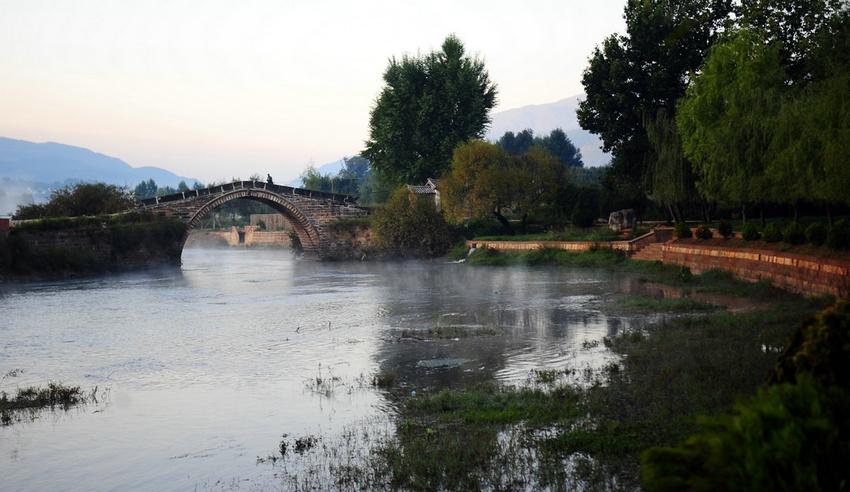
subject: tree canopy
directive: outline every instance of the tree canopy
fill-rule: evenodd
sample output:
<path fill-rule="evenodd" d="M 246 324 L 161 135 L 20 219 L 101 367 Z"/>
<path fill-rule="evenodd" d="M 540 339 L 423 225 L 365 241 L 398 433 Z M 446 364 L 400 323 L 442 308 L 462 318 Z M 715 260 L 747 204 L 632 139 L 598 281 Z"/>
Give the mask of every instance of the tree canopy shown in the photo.
<path fill-rule="evenodd" d="M 510 234 L 514 230 L 507 217 L 509 213 L 520 217 L 524 226 L 528 215 L 554 200 L 557 192 L 566 182 L 566 169 L 554 156 L 540 146 L 533 146 L 524 155 L 508 155 L 499 145 L 477 140 L 459 146 L 454 153 L 451 169 L 441 180 L 441 198 L 447 216 L 458 221 L 473 218 L 496 218 Z"/>
<path fill-rule="evenodd" d="M 610 185 L 621 183 L 620 194 L 629 194 L 632 202 L 639 201 L 646 191 L 642 186 L 650 160 L 646 157 L 652 150 L 644 124 L 647 118 L 654 119 L 660 109 L 665 108 L 671 116 L 677 101 L 684 93 L 691 74 L 700 67 L 709 48 L 725 25 L 732 11 L 732 0 L 629 0 L 625 8 L 626 35 L 610 35 L 594 51 L 582 78 L 586 96 L 577 109 L 578 121 L 583 128 L 601 137 L 604 150 L 613 153 L 611 176 L 605 181 Z"/>
<path fill-rule="evenodd" d="M 132 197 L 125 189 L 103 183 L 81 183 L 53 191 L 47 203 L 20 206 L 14 215 L 19 220 L 44 218 L 49 217 L 65 217 L 86 216 L 117 213 L 131 209 L 133 205 Z"/>
<path fill-rule="evenodd" d="M 556 128 L 544 137 L 536 137 L 531 129 L 526 129 L 515 134 L 508 130 L 498 141 L 498 145 L 507 153 L 515 155 L 525 154 L 535 145 L 542 147 L 558 159 L 563 165 L 573 167 L 583 167 L 583 163 L 581 153 L 562 129 Z"/>
<path fill-rule="evenodd" d="M 400 59 L 392 58 L 383 76 L 385 84 L 371 112 L 369 125 L 370 135 L 362 155 L 371 161 L 374 169 L 384 181 L 395 184 L 420 183 L 430 177 L 440 176 L 448 168 L 455 146 L 468 140 L 482 137 L 489 122 L 489 112 L 496 103 L 497 87 L 491 82 L 482 60 L 466 55 L 462 42 L 453 35 L 446 38 L 440 50 L 423 56 L 405 56 Z"/>

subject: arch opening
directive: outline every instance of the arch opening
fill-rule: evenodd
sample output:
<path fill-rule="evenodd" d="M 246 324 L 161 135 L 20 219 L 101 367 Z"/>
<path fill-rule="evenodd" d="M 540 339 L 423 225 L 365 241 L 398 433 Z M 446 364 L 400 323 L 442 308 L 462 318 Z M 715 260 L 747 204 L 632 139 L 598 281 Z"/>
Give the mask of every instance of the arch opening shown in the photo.
<path fill-rule="evenodd" d="M 280 195 L 263 190 L 253 189 L 240 189 L 219 196 L 211 200 L 198 209 L 187 222 L 188 226 L 181 243 L 181 251 L 183 250 L 190 233 L 204 218 L 223 205 L 234 200 L 249 200 L 264 204 L 282 215 L 297 235 L 305 253 L 312 255 L 317 254 L 320 247 L 319 231 L 308 219 L 300 209 Z"/>

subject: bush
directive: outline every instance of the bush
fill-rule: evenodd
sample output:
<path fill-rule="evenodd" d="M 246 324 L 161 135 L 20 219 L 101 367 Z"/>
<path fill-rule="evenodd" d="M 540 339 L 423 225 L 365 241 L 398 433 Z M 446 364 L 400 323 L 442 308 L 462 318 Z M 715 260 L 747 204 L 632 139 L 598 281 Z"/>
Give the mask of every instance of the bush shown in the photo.
<path fill-rule="evenodd" d="M 806 238 L 807 242 L 817 246 L 821 246 L 825 243 L 828 231 L 826 227 L 822 224 L 818 223 L 813 223 L 806 228 L 805 233 Z"/>
<path fill-rule="evenodd" d="M 125 189 L 102 183 L 82 183 L 53 191 L 49 201 L 44 204 L 23 205 L 14 214 L 16 219 L 36 219 L 48 217 L 68 217 L 111 214 L 127 210 L 133 208 L 133 200 Z"/>
<path fill-rule="evenodd" d="M 782 240 L 782 233 L 780 227 L 774 223 L 769 223 L 764 229 L 762 233 L 763 239 L 767 242 L 778 242 Z"/>
<path fill-rule="evenodd" d="M 806 239 L 805 230 L 800 224 L 796 222 L 792 222 L 786 226 L 783 232 L 783 241 L 787 243 L 796 245 L 803 244 Z"/>
<path fill-rule="evenodd" d="M 713 233 L 710 228 L 706 225 L 701 225 L 696 228 L 695 235 L 698 239 L 707 240 L 713 238 Z"/>
<path fill-rule="evenodd" d="M 749 241 L 754 241 L 760 239 L 761 235 L 756 225 L 751 222 L 749 222 L 743 225 L 742 232 L 742 236 L 744 240 Z"/>
<path fill-rule="evenodd" d="M 845 389 L 850 389 L 850 301 L 841 301 L 817 314 L 815 318 L 794 333 L 770 378 L 771 383 L 795 382 L 800 374 L 809 373 L 820 383 L 830 386 L 838 386 Z"/>
<path fill-rule="evenodd" d="M 827 246 L 834 249 L 847 249 L 850 245 L 850 226 L 844 219 L 836 221 L 829 230 L 826 241 Z"/>
<path fill-rule="evenodd" d="M 841 490 L 850 479 L 850 438 L 850 351 L 850 303 L 843 301 L 823 311 L 795 333 L 770 377 L 771 386 L 758 392 L 757 396 L 736 405 L 734 415 L 699 419 L 701 430 L 679 446 L 652 448 L 643 453 L 641 475 L 644 488 L 649 491 L 662 490 Z"/>
<path fill-rule="evenodd" d="M 688 239 L 693 236 L 692 232 L 689 226 L 683 222 L 679 222 L 681 223 L 677 223 L 674 232 L 675 236 L 680 239 Z"/>
<path fill-rule="evenodd" d="M 734 233 L 732 224 L 728 221 L 722 220 L 719 224 L 718 230 L 720 234 L 723 238 L 728 239 L 733 236 Z"/>
<path fill-rule="evenodd" d="M 434 257 L 446 254 L 452 242 L 449 228 L 441 213 L 437 211 L 432 200 L 411 193 L 405 188 L 400 188 L 395 191 L 386 204 L 375 212 L 373 223 L 377 240 L 380 246 L 392 254 L 403 257 Z"/>
<path fill-rule="evenodd" d="M 704 490 L 748 491 L 755 490 L 841 490 L 850 478 L 850 442 L 845 437 L 850 430 L 844 413 L 850 400 L 844 391 L 834 388 L 825 388 L 808 375 L 803 375 L 797 383 L 776 385 L 762 390 L 752 399 L 736 405 L 734 415 L 700 419 L 701 431 L 677 447 L 652 448 L 642 453 L 641 483 L 647 491 Z"/>

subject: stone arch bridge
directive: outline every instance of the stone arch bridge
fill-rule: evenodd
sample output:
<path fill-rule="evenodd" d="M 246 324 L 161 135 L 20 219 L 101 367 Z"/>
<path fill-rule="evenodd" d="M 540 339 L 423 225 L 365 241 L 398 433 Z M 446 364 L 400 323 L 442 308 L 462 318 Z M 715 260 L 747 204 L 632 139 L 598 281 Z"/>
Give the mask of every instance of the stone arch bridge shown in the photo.
<path fill-rule="evenodd" d="M 355 205 L 354 196 L 322 192 L 272 184 L 260 181 L 236 181 L 231 183 L 141 200 L 139 204 L 139 209 L 178 218 L 188 225 L 181 249 L 187 238 L 190 230 L 198 224 L 208 214 L 223 204 L 233 200 L 242 199 L 254 200 L 268 205 L 283 215 L 292 225 L 306 253 L 323 258 L 334 256 L 335 248 L 340 247 L 335 242 L 328 225 L 341 219 L 364 217 L 369 214 L 369 209 Z"/>

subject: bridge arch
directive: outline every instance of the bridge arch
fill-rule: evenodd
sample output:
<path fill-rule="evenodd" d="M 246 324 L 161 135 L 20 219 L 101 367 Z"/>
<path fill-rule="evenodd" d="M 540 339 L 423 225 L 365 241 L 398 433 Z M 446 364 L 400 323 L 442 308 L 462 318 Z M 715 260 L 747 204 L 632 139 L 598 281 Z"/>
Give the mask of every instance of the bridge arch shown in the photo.
<path fill-rule="evenodd" d="M 233 200 L 244 199 L 253 200 L 268 205 L 285 217 L 293 227 L 305 251 L 311 253 L 317 253 L 322 244 L 319 230 L 297 206 L 278 193 L 261 189 L 255 188 L 251 189 L 238 189 L 222 194 L 203 204 L 189 219 L 187 223 L 188 227 L 181 244 L 181 251 L 191 230 L 206 216 L 214 210 L 224 204 Z"/>

